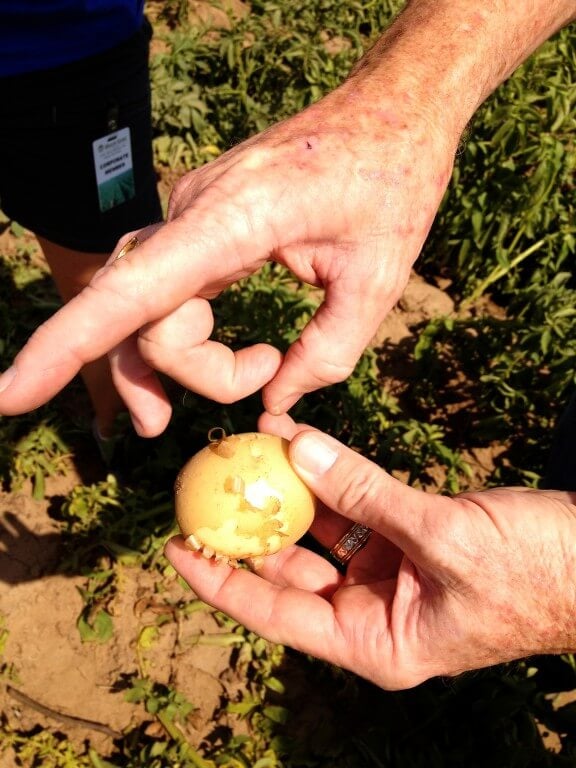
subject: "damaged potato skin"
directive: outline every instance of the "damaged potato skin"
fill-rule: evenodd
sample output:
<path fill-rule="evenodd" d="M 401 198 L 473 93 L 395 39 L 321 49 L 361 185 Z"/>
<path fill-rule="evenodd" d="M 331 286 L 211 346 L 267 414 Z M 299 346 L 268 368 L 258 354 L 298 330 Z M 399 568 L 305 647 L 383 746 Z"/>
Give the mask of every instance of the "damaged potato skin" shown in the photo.
<path fill-rule="evenodd" d="M 272 554 L 293 544 L 308 530 L 314 517 L 316 498 L 294 471 L 288 459 L 288 441 L 278 436 L 255 432 L 227 436 L 210 443 L 187 462 L 178 475 L 175 485 L 175 508 L 177 521 L 189 548 L 210 557 L 235 564 L 240 559 L 257 558 Z"/>

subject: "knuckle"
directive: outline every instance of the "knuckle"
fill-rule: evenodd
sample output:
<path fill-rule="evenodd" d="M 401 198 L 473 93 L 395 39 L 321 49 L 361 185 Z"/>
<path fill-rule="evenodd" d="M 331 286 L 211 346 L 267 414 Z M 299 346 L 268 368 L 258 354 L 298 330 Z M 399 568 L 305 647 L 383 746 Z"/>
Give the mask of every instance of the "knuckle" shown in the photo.
<path fill-rule="evenodd" d="M 340 495 L 338 509 L 346 516 L 361 520 L 376 506 L 382 504 L 384 491 L 379 480 L 379 469 L 369 466 L 356 466 L 352 468 L 345 482 L 343 491 Z"/>
<path fill-rule="evenodd" d="M 317 346 L 312 346 L 305 337 L 301 337 L 291 346 L 290 355 L 294 364 L 298 364 L 305 369 L 309 367 L 314 389 L 320 388 L 346 381 L 354 371 L 357 360 L 343 360 L 324 358 L 317 354 Z M 326 335 L 321 341 L 320 350 L 324 349 L 322 345 L 326 344 L 327 350 L 332 348 L 332 339 Z"/>
<path fill-rule="evenodd" d="M 194 198 L 194 185 L 191 174 L 186 174 L 175 182 L 172 188 L 169 196 L 167 216 L 168 221 L 175 219 L 180 215 L 190 202 L 190 198 Z"/>
<path fill-rule="evenodd" d="M 338 383 L 345 381 L 350 377 L 354 370 L 355 365 L 351 363 L 334 361 L 325 361 L 324 365 L 318 368 L 317 373 L 318 380 L 324 385 L 328 385 Z"/>
<path fill-rule="evenodd" d="M 157 339 L 157 332 L 154 330 L 141 330 L 138 336 L 137 344 L 139 353 L 144 361 L 149 365 L 159 370 L 163 370 L 166 363 L 166 358 L 169 353 L 161 339 Z"/>

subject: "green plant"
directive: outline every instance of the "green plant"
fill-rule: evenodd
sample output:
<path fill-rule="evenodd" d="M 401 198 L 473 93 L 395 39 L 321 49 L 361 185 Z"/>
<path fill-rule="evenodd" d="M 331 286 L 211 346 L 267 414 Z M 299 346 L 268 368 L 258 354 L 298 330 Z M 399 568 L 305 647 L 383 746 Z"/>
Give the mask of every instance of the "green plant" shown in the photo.
<path fill-rule="evenodd" d="M 87 581 L 85 587 L 77 587 L 82 598 L 84 605 L 77 620 L 77 626 L 82 642 L 91 642 L 106 643 L 113 635 L 113 620 L 108 607 L 116 591 L 116 573 L 113 569 L 105 570 L 99 569 L 87 575 Z"/>
<path fill-rule="evenodd" d="M 14 446 L 11 460 L 10 475 L 11 483 L 14 488 L 21 488 L 25 480 L 32 480 L 33 494 L 34 499 L 43 499 L 45 494 L 45 478 L 60 474 L 65 474 L 68 466 L 67 462 L 70 457 L 70 450 L 60 437 L 56 429 L 48 423 L 42 422 L 27 434 L 20 438 Z"/>
<path fill-rule="evenodd" d="M 70 741 L 60 734 L 53 734 L 46 729 L 36 733 L 18 733 L 14 731 L 4 729 L 3 739 L 0 745 L 0 752 L 10 749 L 16 755 L 20 765 L 31 766 L 42 766 L 42 768 L 105 768 L 109 765 L 105 762 L 98 764 L 94 763 L 88 755 L 80 755 Z"/>
<path fill-rule="evenodd" d="M 194 710 L 194 705 L 178 692 L 166 686 L 146 678 L 133 678 L 125 695 L 126 701 L 142 703 L 145 707 L 147 712 L 157 717 L 168 734 L 177 741 L 181 741 L 183 737 L 177 729 L 177 722 L 183 722 Z"/>
<path fill-rule="evenodd" d="M 303 108 L 337 85 L 346 75 L 366 44 L 384 25 L 399 2 L 374 3 L 351 0 L 345 4 L 332 0 L 310 3 L 303 0 L 287 4 L 271 0 L 256 0 L 250 4 L 250 12 L 235 19 L 229 26 L 210 30 L 209 26 L 180 26 L 162 38 L 167 50 L 152 59 L 153 106 L 157 137 L 155 142 L 158 160 L 173 167 L 192 167 L 207 161 L 249 135 Z"/>
<path fill-rule="evenodd" d="M 546 44 L 505 82 L 476 114 L 455 167 L 453 181 L 424 252 L 423 263 L 425 270 L 447 268 L 456 287 L 467 296 L 478 298 L 489 286 L 500 300 L 507 301 L 517 288 L 537 280 L 543 283 L 568 267 L 575 254 L 574 222 L 576 218 L 574 187 L 575 160 L 576 96 L 573 85 L 576 74 L 576 55 L 573 43 L 573 29 L 567 28 Z"/>
<path fill-rule="evenodd" d="M 172 500 L 167 492 L 152 493 L 145 487 L 135 490 L 119 485 L 115 475 L 108 475 L 105 480 L 89 485 L 77 485 L 62 503 L 59 513 L 67 556 L 60 567 L 64 572 L 96 562 L 103 553 L 125 566 L 137 565 L 144 567 L 155 562 L 166 536 L 174 526 Z"/>

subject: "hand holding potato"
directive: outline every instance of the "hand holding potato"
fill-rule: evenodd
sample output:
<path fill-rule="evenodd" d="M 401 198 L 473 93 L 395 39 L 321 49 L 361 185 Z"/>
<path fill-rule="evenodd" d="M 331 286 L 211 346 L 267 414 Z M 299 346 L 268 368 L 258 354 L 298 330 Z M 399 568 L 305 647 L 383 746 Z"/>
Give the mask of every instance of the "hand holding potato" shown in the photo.
<path fill-rule="evenodd" d="M 387 689 L 409 688 L 433 676 L 446 676 L 539 653 L 560 653 L 576 650 L 573 610 L 576 593 L 576 493 L 501 488 L 449 498 L 417 491 L 391 478 L 383 470 L 326 435 L 301 427 L 299 434 L 289 420 L 263 416 L 260 428 L 293 436 L 289 453 L 295 469 L 321 502 L 311 531 L 321 545 L 329 549 L 355 520 L 374 530 L 368 544 L 351 558 L 344 576 L 325 558 L 295 545 L 264 560 L 257 573 L 214 564 L 184 548 L 181 538 L 168 543 L 166 552 L 173 564 L 200 597 L 263 636 L 349 669 Z"/>

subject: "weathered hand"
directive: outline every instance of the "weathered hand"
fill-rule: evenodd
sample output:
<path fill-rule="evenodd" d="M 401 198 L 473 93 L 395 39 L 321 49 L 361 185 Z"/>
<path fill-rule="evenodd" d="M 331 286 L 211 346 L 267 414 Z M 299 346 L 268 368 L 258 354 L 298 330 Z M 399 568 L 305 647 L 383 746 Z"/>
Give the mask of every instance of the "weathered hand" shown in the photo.
<path fill-rule="evenodd" d="M 344 576 L 327 560 L 297 545 L 265 560 L 257 573 L 215 564 L 187 550 L 179 537 L 169 542 L 165 551 L 173 564 L 200 597 L 268 639 L 288 645 L 355 672 L 387 689 L 407 688 L 434 676 L 455 674 L 538 653 L 565 652 L 576 649 L 576 632 L 573 621 L 576 566 L 576 493 L 500 488 L 450 498 L 421 492 L 401 484 L 371 462 L 324 434 L 303 428 L 292 440 L 290 454 L 294 466 L 323 502 L 311 531 L 321 545 L 330 548 L 355 520 L 374 529 L 368 544 L 351 559 Z M 287 417 L 263 416 L 260 428 L 289 436 L 297 431 Z"/>
<path fill-rule="evenodd" d="M 115 380 L 140 434 L 155 435 L 163 430 L 171 411 L 152 369 L 159 369 L 192 390 L 222 402 L 232 402 L 264 386 L 264 405 L 270 412 L 283 413 L 304 393 L 347 377 L 384 316 L 398 299 L 427 234 L 450 177 L 456 141 L 432 124 L 423 107 L 419 113 L 394 95 L 376 100 L 352 80 L 303 112 L 232 149 L 216 161 L 186 175 L 174 188 L 167 223 L 138 232 L 142 245 L 100 271 L 89 288 L 41 326 L 15 360 L 10 384 L 0 395 L 0 413 L 13 414 L 31 409 L 47 401 L 75 375 L 82 364 L 111 351 Z M 235 281 L 258 270 L 268 260 L 280 261 L 302 280 L 325 289 L 325 299 L 312 321 L 284 357 L 269 345 L 260 344 L 235 352 L 208 339 L 214 326 L 210 300 Z"/>
<path fill-rule="evenodd" d="M 151 367 L 159 368 L 193 390 L 226 403 L 263 387 L 264 406 L 270 413 L 285 413 L 303 393 L 346 378 L 381 320 L 400 295 L 427 234 L 450 177 L 454 154 L 463 129 L 483 100 L 545 39 L 575 18 L 573 0 L 498 3 L 479 7 L 475 0 L 411 0 L 339 88 L 309 108 L 232 149 L 216 161 L 185 176 L 175 188 L 166 225 L 138 233 L 144 244 L 98 274 L 90 286 L 39 329 L 0 382 L 0 414 L 18 414 L 46 402 L 76 374 L 83 364 L 113 350 L 115 380 L 141 435 L 159 434 L 168 420 L 171 409 Z M 300 279 L 325 289 L 324 304 L 283 359 L 272 347 L 260 344 L 235 352 L 209 341 L 214 318 L 208 301 L 237 280 L 256 271 L 269 259 L 285 264 Z"/>

